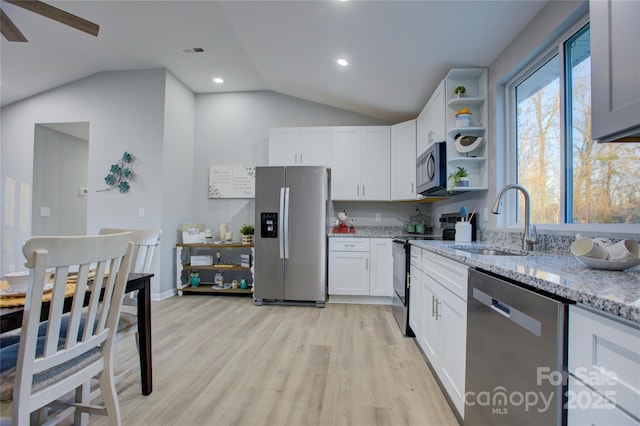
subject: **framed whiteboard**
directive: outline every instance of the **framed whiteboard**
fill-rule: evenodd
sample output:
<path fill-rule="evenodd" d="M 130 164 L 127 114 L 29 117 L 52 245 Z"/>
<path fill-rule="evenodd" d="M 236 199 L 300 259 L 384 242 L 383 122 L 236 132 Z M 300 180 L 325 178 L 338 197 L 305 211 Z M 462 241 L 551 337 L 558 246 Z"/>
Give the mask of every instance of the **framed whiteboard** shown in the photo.
<path fill-rule="evenodd" d="M 249 165 L 211 165 L 209 168 L 209 179 L 208 198 L 212 199 L 221 198 L 255 198 L 255 166 Z"/>

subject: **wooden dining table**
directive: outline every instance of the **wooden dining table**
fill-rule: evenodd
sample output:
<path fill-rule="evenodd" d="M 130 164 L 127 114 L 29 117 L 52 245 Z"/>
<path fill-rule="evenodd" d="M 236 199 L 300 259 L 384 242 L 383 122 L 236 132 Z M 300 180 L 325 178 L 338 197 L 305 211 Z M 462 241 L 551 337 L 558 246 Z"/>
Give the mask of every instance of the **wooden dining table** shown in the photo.
<path fill-rule="evenodd" d="M 142 394 L 149 395 L 152 391 L 152 358 L 151 335 L 151 278 L 155 275 L 148 273 L 129 273 L 126 289 L 127 294 L 128 293 L 138 290 L 137 302 L 137 306 L 139 350 L 139 359 L 141 372 Z M 0 310 L 0 331 L 3 332 L 14 330 L 21 327 L 24 307 L 2 307 Z M 43 302 L 41 316 L 41 321 L 47 321 L 50 302 Z M 65 313 L 71 309 L 72 297 L 68 297 L 65 301 Z"/>

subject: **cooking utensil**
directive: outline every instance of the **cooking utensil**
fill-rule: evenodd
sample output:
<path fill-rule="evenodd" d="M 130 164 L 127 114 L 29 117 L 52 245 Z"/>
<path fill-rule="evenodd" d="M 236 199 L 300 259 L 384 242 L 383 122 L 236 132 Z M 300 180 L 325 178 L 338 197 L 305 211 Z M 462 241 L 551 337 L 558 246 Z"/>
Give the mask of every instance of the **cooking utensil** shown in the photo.
<path fill-rule="evenodd" d="M 467 211 L 466 207 L 462 206 L 460 209 L 460 215 L 463 222 L 467 221 Z"/>

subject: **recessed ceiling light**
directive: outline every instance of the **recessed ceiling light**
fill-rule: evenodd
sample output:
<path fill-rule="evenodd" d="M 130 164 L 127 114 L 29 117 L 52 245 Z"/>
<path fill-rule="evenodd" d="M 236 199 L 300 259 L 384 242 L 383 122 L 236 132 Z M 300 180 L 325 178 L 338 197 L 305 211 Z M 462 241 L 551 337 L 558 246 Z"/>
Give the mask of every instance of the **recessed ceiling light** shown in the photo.
<path fill-rule="evenodd" d="M 214 77 L 212 80 L 213 82 L 217 84 L 221 84 L 225 82 L 224 81 L 222 78 L 218 77 Z"/>
<path fill-rule="evenodd" d="M 348 66 L 348 61 L 346 60 L 347 59 L 341 58 L 337 60 L 338 65 L 345 67 Z"/>

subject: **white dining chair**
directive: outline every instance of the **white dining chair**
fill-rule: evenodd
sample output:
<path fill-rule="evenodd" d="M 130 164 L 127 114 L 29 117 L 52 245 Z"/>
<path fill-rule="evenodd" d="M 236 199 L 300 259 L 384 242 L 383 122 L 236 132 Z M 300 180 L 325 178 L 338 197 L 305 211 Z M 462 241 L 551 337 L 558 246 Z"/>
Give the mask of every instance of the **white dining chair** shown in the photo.
<path fill-rule="evenodd" d="M 147 273 L 151 272 L 154 265 L 156 250 L 162 236 L 162 230 L 150 229 L 134 229 L 102 228 L 99 232 L 100 235 L 107 235 L 116 233 L 127 232 L 131 233 L 131 240 L 134 245 L 131 261 L 132 266 L 130 272 L 134 272 Z M 136 345 L 139 351 L 139 344 L 137 332 L 138 319 L 136 313 L 125 309 L 128 306 L 137 306 L 137 292 L 133 292 L 125 295 L 124 302 L 125 308 L 121 311 L 117 334 L 118 340 L 131 335 L 136 335 Z M 135 365 L 120 372 L 116 376 L 116 382 L 119 382 L 129 374 L 141 366 L 137 362 Z"/>
<path fill-rule="evenodd" d="M 13 426 L 30 424 L 31 412 L 44 413 L 43 407 L 65 407 L 62 411 L 54 409 L 46 411 L 53 417 L 47 421 L 56 422 L 74 414 L 76 423 L 86 423 L 89 413 L 107 415 L 110 425 L 120 425 L 120 412 L 113 375 L 113 346 L 129 271 L 133 245 L 129 232 L 111 235 L 60 237 L 31 237 L 24 244 L 23 251 L 30 274 L 29 290 L 26 297 L 20 342 L 16 346 L 1 348 L 4 362 L 15 350 L 15 380 L 13 384 L 12 420 Z M 53 268 L 55 272 L 46 331 L 42 336 L 40 326 L 43 294 L 50 289 L 45 289 L 45 273 Z M 99 376 L 99 386 L 104 406 L 91 405 L 88 385 L 94 376 Z M 73 299 L 69 314 L 64 314 L 65 299 L 70 291 L 67 285 L 69 271 L 77 270 L 75 288 L 71 287 Z M 62 328 L 63 316 L 67 317 L 66 334 Z M 68 395 L 75 391 L 74 400 L 69 403 Z"/>

